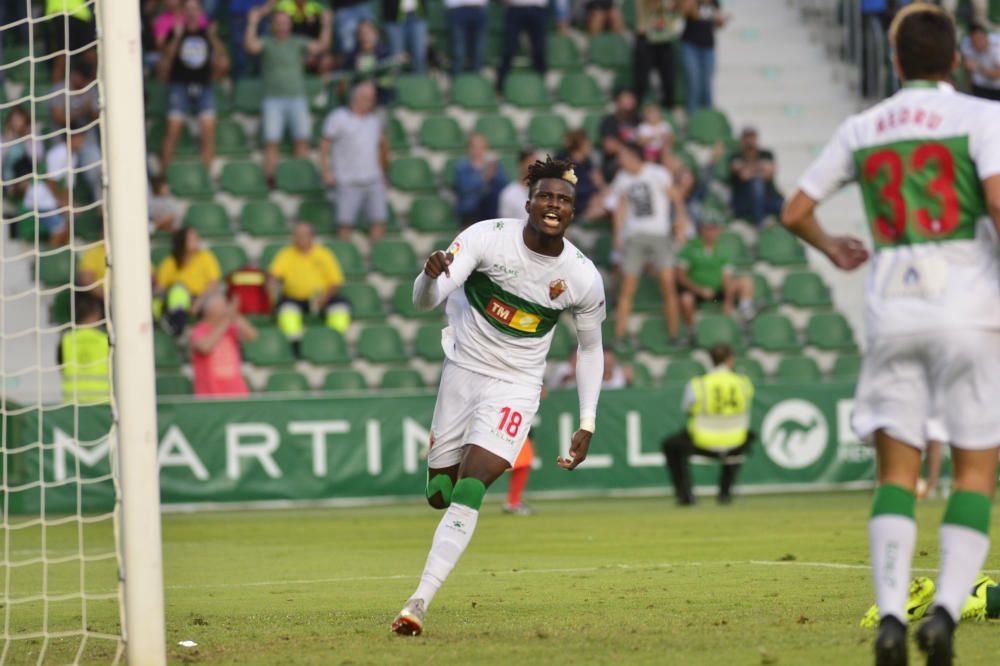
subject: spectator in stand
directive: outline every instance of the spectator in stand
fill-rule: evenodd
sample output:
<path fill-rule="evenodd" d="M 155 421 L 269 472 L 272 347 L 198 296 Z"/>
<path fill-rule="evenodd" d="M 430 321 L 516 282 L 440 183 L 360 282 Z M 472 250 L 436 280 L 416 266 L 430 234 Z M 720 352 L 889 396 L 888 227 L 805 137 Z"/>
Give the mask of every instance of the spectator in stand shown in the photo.
<path fill-rule="evenodd" d="M 83 60 L 93 69 L 97 63 L 96 34 L 95 20 L 93 8 L 95 4 L 82 0 L 47 0 L 45 4 L 45 25 L 48 33 L 49 53 L 55 55 L 52 59 L 52 81 L 64 81 L 67 53 L 72 52 L 71 58 Z M 8 5 L 23 4 L 7 1 Z"/>
<path fill-rule="evenodd" d="M 721 304 L 724 314 L 731 315 L 738 309 L 740 316 L 748 321 L 753 316 L 753 284 L 749 275 L 735 276 L 729 255 L 719 251 L 716 244 L 721 230 L 719 223 L 713 219 L 705 219 L 698 227 L 698 236 L 688 241 L 680 252 L 677 270 L 677 277 L 682 315 L 687 326 L 692 332 L 698 307 L 705 302 Z"/>
<path fill-rule="evenodd" d="M 549 19 L 548 0 L 506 0 L 506 7 L 501 61 L 496 84 L 498 92 L 502 93 L 504 82 L 510 70 L 513 59 L 518 51 L 521 33 L 527 33 L 530 45 L 532 68 L 540 75 L 544 76 L 546 69 L 546 43 Z"/>
<path fill-rule="evenodd" d="M 713 97 L 712 90 L 715 62 L 715 30 L 723 26 L 727 20 L 726 14 L 720 9 L 718 0 L 680 0 L 680 7 L 685 19 L 685 26 L 681 38 L 681 57 L 687 83 L 687 110 L 690 116 L 696 109 L 713 107 Z"/>
<path fill-rule="evenodd" d="M 634 76 L 637 97 L 641 101 L 646 99 L 651 71 L 656 69 L 661 85 L 661 100 L 664 108 L 670 110 L 675 106 L 675 75 L 674 54 L 681 27 L 681 17 L 678 11 L 678 0 L 636 0 L 636 10 Z"/>
<path fill-rule="evenodd" d="M 165 47 L 169 38 L 177 26 L 185 26 L 186 18 L 183 0 L 163 0 L 162 7 L 163 11 L 155 18 L 152 27 L 155 48 L 160 51 Z M 209 25 L 208 17 L 203 11 L 198 21 L 198 27 L 207 29 Z"/>
<path fill-rule="evenodd" d="M 670 338 L 676 340 L 679 333 L 679 314 L 674 272 L 677 250 L 684 244 L 689 223 L 684 201 L 669 172 L 658 164 L 645 163 L 642 158 L 642 149 L 637 143 L 625 143 L 620 151 L 621 169 L 610 186 L 611 192 L 616 201 L 613 218 L 615 249 L 621 252 L 622 285 L 616 312 L 615 333 L 616 345 L 624 346 L 628 322 L 640 277 L 646 264 L 651 263 L 656 273 L 663 297 L 664 315 Z"/>
<path fill-rule="evenodd" d="M 625 23 L 624 16 L 620 8 L 620 0 L 586 0 L 585 5 L 587 32 L 592 35 L 600 33 L 606 30 L 616 33 L 625 33 Z"/>
<path fill-rule="evenodd" d="M 155 272 L 154 293 L 161 302 L 165 301 L 165 313 L 163 322 L 168 331 L 175 335 L 182 335 L 191 316 L 197 317 L 201 314 L 206 298 L 219 290 L 221 275 L 220 267 L 213 253 L 203 247 L 199 235 L 194 228 L 182 227 L 173 233 L 171 252 L 161 263 Z"/>
<path fill-rule="evenodd" d="M 17 224 L 19 236 L 34 243 L 37 234 L 38 241 L 47 241 L 54 246 L 64 245 L 69 239 L 65 216 L 60 210 L 60 203 L 49 181 L 38 178 L 31 160 L 24 157 L 14 165 L 14 181 L 10 187 L 9 197 L 16 203 Z"/>
<path fill-rule="evenodd" d="M 76 326 L 62 333 L 57 351 L 57 362 L 61 369 L 63 401 L 70 404 L 91 404 L 108 402 L 110 397 L 109 370 L 108 362 L 110 347 L 109 337 L 103 325 L 103 308 L 98 301 L 81 294 L 76 299 Z"/>
<path fill-rule="evenodd" d="M 592 220 L 605 217 L 607 213 L 603 205 L 606 187 L 606 183 L 593 155 L 592 145 L 586 131 L 582 129 L 575 129 L 567 132 L 564 140 L 565 148 L 557 154 L 556 158 L 574 163 L 574 171 L 577 176 L 575 214 L 579 220 Z"/>
<path fill-rule="evenodd" d="M 968 4 L 971 6 L 972 14 L 972 23 L 983 26 L 990 26 L 989 16 L 991 0 L 969 0 Z M 957 15 L 959 0 L 942 0 L 941 5 L 953 16 Z M 904 2 L 900 4 L 908 4 Z"/>
<path fill-rule="evenodd" d="M 962 41 L 960 47 L 967 78 L 970 82 L 971 92 L 975 96 L 995 101 L 1000 101 L 1000 35 L 989 33 L 982 25 L 974 25 L 970 27 L 969 33 Z"/>
<path fill-rule="evenodd" d="M 249 390 L 241 371 L 242 361 L 241 342 L 253 342 L 257 337 L 257 330 L 240 314 L 238 299 L 227 301 L 221 292 L 215 291 L 205 298 L 204 318 L 193 328 L 191 337 L 192 355 L 192 364 L 194 372 L 194 395 L 201 397 L 236 397 L 249 395 Z"/>
<path fill-rule="evenodd" d="M 228 13 L 230 24 L 230 50 L 232 57 L 232 77 L 234 81 L 243 77 L 252 63 L 250 61 L 244 47 L 247 24 L 251 10 L 265 5 L 272 6 L 276 0 L 229 0 Z"/>
<path fill-rule="evenodd" d="M 19 161 L 26 159 L 40 164 L 44 158 L 45 150 L 43 141 L 33 135 L 29 113 L 24 106 L 16 106 L 9 110 L 3 125 L 2 139 L 0 139 L 0 163 L 2 163 L 2 177 L 5 183 L 9 183 L 14 179 L 15 167 Z"/>
<path fill-rule="evenodd" d="M 357 45 L 356 41 L 358 30 L 358 26 L 363 20 L 375 24 L 376 18 L 371 7 L 370 0 L 332 0 L 332 5 L 334 12 L 334 27 L 337 44 L 336 51 L 343 55 L 349 54 L 355 50 Z"/>
<path fill-rule="evenodd" d="M 279 144 L 287 128 L 293 140 L 295 157 L 308 157 L 311 122 L 305 79 L 305 59 L 307 55 L 319 56 L 329 49 L 330 43 L 332 15 L 328 12 L 323 14 L 321 36 L 315 40 L 292 34 L 292 18 L 284 12 L 276 12 L 271 20 L 271 36 L 258 37 L 258 23 L 267 10 L 253 8 L 249 14 L 244 45 L 247 53 L 261 56 L 263 85 L 262 117 L 264 148 L 264 171 L 269 185 L 273 187 L 275 171 L 279 155 Z"/>
<path fill-rule="evenodd" d="M 324 123 L 319 149 L 319 158 L 323 180 L 329 190 L 328 197 L 336 205 L 338 232 L 341 238 L 349 238 L 361 212 L 365 213 L 366 218 L 370 225 L 370 241 L 377 242 L 383 237 L 388 213 L 385 174 L 388 156 L 388 147 L 379 117 L 375 112 L 376 89 L 372 82 L 360 82 L 353 90 L 349 107 L 336 109 L 329 114 Z"/>
<path fill-rule="evenodd" d="M 730 158 L 730 181 L 732 196 L 731 204 L 733 215 L 752 221 L 755 225 L 760 226 L 767 215 L 779 215 L 784 202 L 783 198 L 774 184 L 775 164 L 773 152 L 759 147 L 757 130 L 748 126 L 741 131 L 739 149 Z"/>
<path fill-rule="evenodd" d="M 518 156 L 519 176 L 504 187 L 499 196 L 498 217 L 505 218 L 526 219 L 525 205 L 529 197 L 528 188 L 525 181 L 528 175 L 528 170 L 538 157 L 534 149 L 530 148 L 522 148 Z"/>
<path fill-rule="evenodd" d="M 350 305 L 338 292 L 344 281 L 342 269 L 334 254 L 328 248 L 315 243 L 312 225 L 301 221 L 294 226 L 291 244 L 279 251 L 268 268 L 271 297 L 276 303 L 276 317 L 279 328 L 290 342 L 297 357 L 301 354 L 301 341 L 304 331 L 304 318 L 305 314 L 322 315 L 326 326 L 341 333 L 345 333 L 350 324 Z"/>
<path fill-rule="evenodd" d="M 614 98 L 615 104 L 614 111 L 603 118 L 599 127 L 599 132 L 601 139 L 602 174 L 606 182 L 610 182 L 619 168 L 618 156 L 622 142 L 632 142 L 636 140 L 639 121 L 637 110 L 637 102 L 634 92 L 630 89 L 622 87 L 616 90 Z"/>
<path fill-rule="evenodd" d="M 486 0 L 445 0 L 449 31 L 451 38 L 451 68 L 453 77 L 465 72 L 479 73 L 483 65 L 485 52 L 487 20 Z"/>
<path fill-rule="evenodd" d="M 185 22 L 175 24 L 172 35 L 166 45 L 158 67 L 160 78 L 169 83 L 167 124 L 161 151 L 161 172 L 165 173 L 173 159 L 176 144 L 185 124 L 186 117 L 193 115 L 198 116 L 200 131 L 200 157 L 206 169 L 211 167 L 215 152 L 216 111 L 212 79 L 228 69 L 229 63 L 225 48 L 218 37 L 215 23 L 206 28 L 201 25 L 203 14 L 198 0 L 184 0 Z"/>
<path fill-rule="evenodd" d="M 55 84 L 49 91 L 50 97 L 47 102 L 52 122 L 58 128 L 63 128 L 73 125 L 81 129 L 83 140 L 80 146 L 77 164 L 85 167 L 94 165 L 85 171 L 85 177 L 92 194 L 96 197 L 100 195 L 101 187 L 101 155 L 99 131 L 97 125 L 100 101 L 99 94 L 93 68 L 84 61 L 74 62 L 70 70 L 69 87 L 62 81 Z"/>
<path fill-rule="evenodd" d="M 407 52 L 410 69 L 413 73 L 425 74 L 427 66 L 428 27 L 426 0 L 381 0 L 383 25 L 390 43 L 392 55 L 397 58 Z"/>
<path fill-rule="evenodd" d="M 108 282 L 106 281 L 107 271 L 106 245 L 103 241 L 103 224 L 101 228 L 101 241 L 96 243 L 85 251 L 80 258 L 77 264 L 76 284 L 87 296 L 103 303 L 109 288 Z"/>
<path fill-rule="evenodd" d="M 379 106 L 387 106 L 393 101 L 395 90 L 395 75 L 406 54 L 394 57 L 388 44 L 380 41 L 377 27 L 371 21 L 362 21 L 358 26 L 357 46 L 355 50 L 344 59 L 341 69 L 353 73 L 353 81 L 366 80 L 373 80 L 376 86 L 376 101 Z"/>
<path fill-rule="evenodd" d="M 78 121 L 71 121 L 66 134 L 66 139 L 51 146 L 45 155 L 45 171 L 49 185 L 60 207 L 72 207 L 80 203 L 76 196 L 77 176 L 82 175 L 90 181 L 91 172 L 100 168 L 100 162 L 84 164 L 82 155 L 87 136 L 83 125 Z M 91 194 L 100 195 L 100 189 Z"/>
<path fill-rule="evenodd" d="M 642 116 L 643 120 L 639 125 L 636 132 L 636 140 L 643 147 L 645 160 L 654 162 L 659 160 L 665 148 L 672 149 L 674 138 L 673 130 L 670 124 L 664 120 L 662 111 L 659 105 L 653 102 L 647 102 L 643 107 Z"/>
<path fill-rule="evenodd" d="M 322 37 L 324 25 L 331 25 L 326 22 L 332 20 L 332 14 L 323 4 L 315 0 L 281 0 L 275 7 L 275 11 L 288 14 L 292 21 L 292 30 L 293 34 L 312 40 L 318 40 Z M 305 59 L 305 67 L 308 72 L 322 75 L 330 72 L 334 69 L 335 63 L 333 55 L 328 46 L 321 54 L 308 53 Z M 327 39 L 332 43 L 332 27 Z"/>
<path fill-rule="evenodd" d="M 457 163 L 455 177 L 456 207 L 462 227 L 484 220 L 498 217 L 499 194 L 507 183 L 507 177 L 497 157 L 488 151 L 488 144 L 485 136 L 474 132 L 468 139 L 467 156 Z"/>
<path fill-rule="evenodd" d="M 152 178 L 149 191 L 148 204 L 149 220 L 152 234 L 157 231 L 172 232 L 176 229 L 181 219 L 181 213 L 178 201 L 171 193 L 168 181 L 162 177 Z"/>
<path fill-rule="evenodd" d="M 626 388 L 633 384 L 633 371 L 631 367 L 620 364 L 614 351 L 608 347 L 604 347 L 604 371 L 602 383 L 602 390 L 616 390 Z M 559 364 L 555 369 L 546 385 L 548 389 L 571 388 L 576 388 L 576 374 L 577 352 L 575 347 L 567 360 Z"/>

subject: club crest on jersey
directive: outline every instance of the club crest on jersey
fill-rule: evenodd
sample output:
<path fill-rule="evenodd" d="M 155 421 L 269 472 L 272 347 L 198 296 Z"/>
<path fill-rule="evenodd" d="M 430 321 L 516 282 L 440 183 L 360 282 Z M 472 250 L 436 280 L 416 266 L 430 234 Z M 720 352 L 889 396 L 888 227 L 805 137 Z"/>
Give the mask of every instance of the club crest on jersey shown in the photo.
<path fill-rule="evenodd" d="M 453 257 L 458 255 L 462 248 L 462 245 L 460 241 L 456 240 L 447 248 L 447 253 L 453 255 Z"/>
<path fill-rule="evenodd" d="M 549 283 L 549 294 L 551 300 L 555 300 L 565 292 L 567 288 L 566 283 L 564 279 L 556 279 Z"/>
<path fill-rule="evenodd" d="M 491 298 L 486 307 L 486 314 L 492 318 L 516 330 L 528 333 L 532 333 L 536 332 L 541 321 L 540 316 L 522 311 L 495 298 Z"/>

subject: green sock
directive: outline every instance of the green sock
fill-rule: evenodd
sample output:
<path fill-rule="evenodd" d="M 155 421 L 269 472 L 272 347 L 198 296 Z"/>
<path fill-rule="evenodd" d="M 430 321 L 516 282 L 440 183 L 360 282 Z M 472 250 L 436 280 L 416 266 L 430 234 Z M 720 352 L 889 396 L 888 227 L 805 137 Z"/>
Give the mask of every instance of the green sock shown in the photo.
<path fill-rule="evenodd" d="M 913 519 L 915 515 L 915 495 L 907 489 L 895 484 L 887 483 L 879 486 L 876 490 L 871 513 L 871 517 L 887 514 L 894 514 Z"/>
<path fill-rule="evenodd" d="M 988 618 L 1000 618 L 1000 585 L 996 586 L 989 586 L 986 590 L 986 613 Z"/>
<path fill-rule="evenodd" d="M 451 498 L 453 503 L 462 505 L 473 509 L 477 511 L 479 510 L 486 491 L 485 485 L 478 479 L 465 477 L 459 480 L 455 485 Z"/>
<path fill-rule="evenodd" d="M 453 482 L 449 475 L 444 473 L 437 473 L 432 478 L 430 469 L 428 469 L 428 477 L 426 485 L 426 496 L 429 499 L 439 492 L 445 507 L 449 506 L 453 493 Z"/>

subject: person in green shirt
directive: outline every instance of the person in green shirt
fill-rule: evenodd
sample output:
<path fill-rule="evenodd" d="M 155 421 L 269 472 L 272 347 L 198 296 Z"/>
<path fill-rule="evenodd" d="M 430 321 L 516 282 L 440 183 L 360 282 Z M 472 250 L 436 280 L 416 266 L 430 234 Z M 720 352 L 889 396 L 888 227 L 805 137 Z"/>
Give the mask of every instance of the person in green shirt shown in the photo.
<path fill-rule="evenodd" d="M 677 271 L 677 282 L 680 289 L 680 300 L 682 316 L 689 329 L 693 327 L 696 312 L 699 305 L 708 302 L 721 303 L 724 313 L 731 314 L 737 306 L 739 314 L 747 320 L 753 315 L 753 283 L 749 275 L 738 276 L 733 273 L 730 256 L 716 247 L 721 230 L 717 221 L 708 219 L 699 224 L 697 237 L 686 243 L 680 253 Z"/>
<path fill-rule="evenodd" d="M 270 36 L 258 37 L 258 24 L 271 5 L 265 5 L 263 9 L 255 8 L 250 11 L 244 41 L 245 50 L 252 55 L 260 54 L 263 81 L 262 130 L 264 145 L 264 170 L 269 184 L 272 184 L 279 153 L 278 146 L 287 128 L 293 139 L 295 157 L 308 158 L 311 123 L 306 87 L 305 64 L 306 56 L 319 56 L 330 49 L 332 34 L 332 12 L 323 13 L 320 36 L 312 40 L 293 33 L 293 22 L 290 15 L 279 10 L 273 14 Z"/>

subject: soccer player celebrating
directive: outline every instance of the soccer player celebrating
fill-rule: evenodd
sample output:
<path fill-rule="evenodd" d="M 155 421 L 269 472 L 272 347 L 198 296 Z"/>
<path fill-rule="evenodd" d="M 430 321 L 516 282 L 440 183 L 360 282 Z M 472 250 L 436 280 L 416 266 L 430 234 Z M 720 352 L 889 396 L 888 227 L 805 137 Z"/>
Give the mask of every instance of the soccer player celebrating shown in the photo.
<path fill-rule="evenodd" d="M 814 219 L 815 205 L 849 180 L 858 180 L 876 249 L 866 287 L 867 346 L 857 390 L 853 425 L 859 436 L 876 440 L 878 483 L 869 524 L 871 566 L 881 625 L 875 645 L 876 665 L 907 664 L 905 611 L 916 532 L 914 506 L 927 418 L 939 414 L 953 444 L 953 489 L 940 527 L 941 563 L 933 605 L 915 637 L 930 666 L 952 664 L 953 633 L 970 588 L 988 553 L 991 500 L 996 485 L 1000 413 L 1000 284 L 996 241 L 1000 220 L 1000 106 L 958 93 L 946 82 L 957 61 L 954 20 L 939 7 L 917 1 L 899 12 L 889 28 L 894 67 L 904 87 L 889 99 L 845 121 L 816 161 L 808 168 L 783 212 L 782 223 L 844 270 L 856 269 L 869 255 L 858 239 L 827 235 Z"/>
<path fill-rule="evenodd" d="M 448 327 L 441 334 L 446 357 L 431 427 L 426 494 L 431 507 L 446 510 L 435 533 L 419 585 L 391 626 L 401 635 L 416 635 L 422 632 L 425 611 L 471 540 L 486 489 L 515 461 L 527 435 L 539 402 L 546 357 L 560 312 L 567 310 L 574 315 L 579 341 L 577 372 L 581 427 L 574 433 L 567 458 L 559 457 L 556 464 L 571 471 L 585 459 L 594 429 L 603 371 L 601 324 L 605 317 L 605 299 L 602 279 L 594 264 L 563 236 L 573 217 L 576 180 L 571 163 L 548 158 L 534 163 L 528 171 L 527 219 L 493 219 L 474 224 L 461 233 L 446 252 L 432 253 L 414 284 L 413 303 L 419 309 L 429 310 L 447 300 Z"/>

